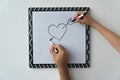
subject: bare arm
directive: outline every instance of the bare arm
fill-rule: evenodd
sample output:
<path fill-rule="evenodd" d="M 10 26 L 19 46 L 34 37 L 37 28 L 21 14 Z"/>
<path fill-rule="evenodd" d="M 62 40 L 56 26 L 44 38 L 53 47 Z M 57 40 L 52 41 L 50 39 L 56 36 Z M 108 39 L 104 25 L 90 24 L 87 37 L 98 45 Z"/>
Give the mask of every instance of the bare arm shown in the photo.
<path fill-rule="evenodd" d="M 64 48 L 63 46 L 62 48 L 62 46 L 58 44 L 59 45 L 52 45 L 50 49 L 51 54 L 52 52 L 53 58 L 58 68 L 60 76 L 60 80 L 70 80 L 70 76 L 69 75 L 67 63 L 68 63 L 68 53 Z M 58 53 L 56 53 L 55 54 L 54 49 L 55 47 L 58 51 Z"/>
<path fill-rule="evenodd" d="M 99 23 L 98 22 L 94 22 L 91 26 L 92 26 L 102 34 L 114 48 L 120 53 L 120 36 L 119 36 L 108 29 L 103 26 Z"/>
<path fill-rule="evenodd" d="M 76 21 L 80 22 L 78 23 L 86 24 L 90 25 L 102 34 L 111 45 L 120 53 L 120 36 L 119 36 L 108 29 L 106 28 L 98 22 L 92 18 L 88 13 L 83 19 L 77 19 Z M 78 16 L 81 14 L 85 12 L 82 11 L 81 13 L 81 11 L 77 13 L 77 17 Z"/>
<path fill-rule="evenodd" d="M 63 66 L 65 67 L 58 68 L 60 76 L 60 80 L 70 80 L 69 74 L 68 71 L 68 67 L 67 66 Z"/>

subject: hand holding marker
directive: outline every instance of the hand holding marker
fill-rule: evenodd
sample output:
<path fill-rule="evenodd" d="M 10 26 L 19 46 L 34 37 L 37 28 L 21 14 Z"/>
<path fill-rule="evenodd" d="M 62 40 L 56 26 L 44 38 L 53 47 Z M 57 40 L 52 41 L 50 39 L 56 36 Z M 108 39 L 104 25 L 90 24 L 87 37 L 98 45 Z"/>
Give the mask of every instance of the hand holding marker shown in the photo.
<path fill-rule="evenodd" d="M 77 16 L 74 17 L 72 21 L 73 22 L 77 19 L 75 18 L 83 19 L 84 17 L 87 13 L 87 10 L 86 12 L 82 14 L 77 17 Z"/>
<path fill-rule="evenodd" d="M 51 45 L 56 45 L 52 42 L 52 38 L 51 37 L 49 41 Z M 58 53 L 58 52 L 57 48 L 54 48 L 54 52 L 57 53 Z"/>

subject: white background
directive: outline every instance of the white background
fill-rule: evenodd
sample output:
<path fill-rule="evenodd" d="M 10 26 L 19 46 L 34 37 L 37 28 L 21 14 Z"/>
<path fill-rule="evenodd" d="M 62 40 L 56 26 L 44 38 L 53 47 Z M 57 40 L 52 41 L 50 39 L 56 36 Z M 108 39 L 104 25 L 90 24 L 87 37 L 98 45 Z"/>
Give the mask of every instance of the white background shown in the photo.
<path fill-rule="evenodd" d="M 68 22 L 67 20 L 74 16 L 77 13 L 74 11 L 66 11 L 58 12 L 53 11 L 55 12 L 33 12 L 33 63 L 36 64 L 49 64 L 54 63 L 52 56 L 50 53 L 50 49 L 49 51 L 51 45 L 49 41 L 50 37 L 51 38 L 53 37 L 49 35 L 48 30 L 48 26 L 49 28 L 49 30 L 50 34 L 51 34 L 58 38 L 62 36 L 60 35 L 57 34 L 62 34 L 63 36 L 64 31 L 66 30 L 65 34 L 61 40 L 60 41 L 54 38 L 52 41 L 55 44 L 60 44 L 64 46 L 69 52 L 69 63 L 79 63 L 83 64 L 86 63 L 86 47 L 85 30 L 85 25 L 81 25 L 78 23 L 77 22 L 71 25 L 68 25 L 67 22 Z M 49 25 L 55 25 L 55 26 L 49 27 Z M 60 25 L 60 23 L 64 23 L 64 25 Z M 59 26 L 57 27 L 57 25 L 59 25 Z"/>
<path fill-rule="evenodd" d="M 91 8 L 91 15 L 97 20 L 111 30 L 119 35 L 120 35 L 120 4 L 119 6 L 120 1 L 118 0 L 0 0 L 0 80 L 59 80 L 59 76 L 58 71 L 57 69 L 30 69 L 28 65 L 29 65 L 28 46 L 28 7 L 46 7 L 44 6 L 51 7 L 64 7 L 83 6 L 87 6 Z M 87 69 L 69 69 L 70 77 L 71 75 L 71 80 L 120 80 L 120 55 L 103 37 L 99 32 L 92 28 L 91 29 L 91 67 Z"/>

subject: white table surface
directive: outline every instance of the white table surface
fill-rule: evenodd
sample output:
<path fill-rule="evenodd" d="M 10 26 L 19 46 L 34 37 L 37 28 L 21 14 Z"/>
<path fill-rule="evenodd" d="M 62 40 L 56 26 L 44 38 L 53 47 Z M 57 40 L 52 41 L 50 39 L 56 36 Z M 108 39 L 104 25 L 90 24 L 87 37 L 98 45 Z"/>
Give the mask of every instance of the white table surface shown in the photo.
<path fill-rule="evenodd" d="M 57 69 L 33 69 L 29 68 L 29 64 L 28 39 L 28 8 L 31 7 L 74 7 L 78 6 L 83 7 L 81 6 L 90 7 L 91 9 L 91 15 L 97 20 L 111 30 L 119 35 L 120 35 L 120 0 L 0 0 L 0 80 L 59 80 L 59 74 Z M 91 29 L 91 67 L 86 69 L 81 68 L 73 69 L 69 69 L 70 77 L 71 75 L 71 80 L 120 80 L 120 55 L 104 38 L 99 32 L 92 28 Z"/>

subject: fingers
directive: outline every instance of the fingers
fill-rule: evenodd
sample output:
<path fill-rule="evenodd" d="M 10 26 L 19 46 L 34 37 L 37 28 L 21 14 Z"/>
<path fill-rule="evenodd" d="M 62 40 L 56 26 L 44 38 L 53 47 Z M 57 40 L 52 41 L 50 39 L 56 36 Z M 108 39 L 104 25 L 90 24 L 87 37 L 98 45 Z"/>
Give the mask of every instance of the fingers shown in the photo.
<path fill-rule="evenodd" d="M 64 49 L 62 45 L 58 44 L 56 45 L 52 45 L 50 48 L 50 53 L 52 53 L 54 55 L 61 53 L 63 50 L 64 52 Z M 56 53 L 54 49 L 57 49 L 58 53 Z"/>
<path fill-rule="evenodd" d="M 84 17 L 85 17 L 84 15 L 83 19 L 76 18 L 76 21 L 80 23 L 80 24 L 84 24 L 85 22 Z M 76 14 L 77 17 L 81 15 L 82 14 L 86 13 L 86 11 L 78 11 Z"/>
<path fill-rule="evenodd" d="M 62 49 L 63 50 L 64 50 L 63 46 L 59 44 L 55 45 L 54 44 L 54 48 L 56 48 L 60 53 Z"/>
<path fill-rule="evenodd" d="M 77 12 L 75 16 L 77 17 L 82 14 L 86 12 L 87 11 L 77 11 Z"/>
<path fill-rule="evenodd" d="M 76 21 L 80 23 L 80 24 L 84 24 L 84 20 L 82 19 L 76 18 Z"/>
<path fill-rule="evenodd" d="M 54 46 L 53 44 L 50 48 L 50 53 L 54 56 L 56 54 L 54 50 Z"/>

